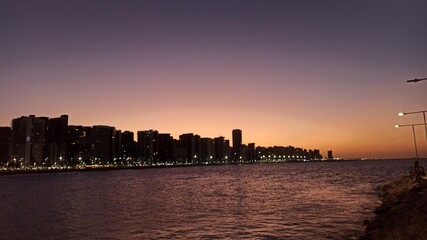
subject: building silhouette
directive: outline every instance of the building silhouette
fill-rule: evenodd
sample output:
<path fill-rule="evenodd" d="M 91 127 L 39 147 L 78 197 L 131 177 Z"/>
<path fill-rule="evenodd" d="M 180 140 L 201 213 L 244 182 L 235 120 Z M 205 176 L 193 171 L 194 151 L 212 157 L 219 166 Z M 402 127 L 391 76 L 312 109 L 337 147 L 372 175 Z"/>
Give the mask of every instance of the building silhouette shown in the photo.
<path fill-rule="evenodd" d="M 215 160 L 215 144 L 214 139 L 210 138 L 200 138 L 200 161 L 203 163 L 213 163 Z"/>
<path fill-rule="evenodd" d="M 67 158 L 68 156 L 67 163 L 70 165 L 74 165 L 86 163 L 89 164 L 90 162 L 90 156 L 89 147 L 85 145 L 86 143 L 86 138 L 87 132 L 92 128 L 88 127 L 70 125 L 67 129 Z"/>
<path fill-rule="evenodd" d="M 50 165 L 55 164 L 60 165 L 64 165 L 67 163 L 66 159 L 68 158 L 67 153 L 67 145 L 68 123 L 68 115 L 62 115 L 58 118 L 53 118 L 47 119 L 46 136 L 45 154 L 47 163 Z"/>
<path fill-rule="evenodd" d="M 121 163 L 123 159 L 122 158 L 123 153 L 122 146 L 122 134 L 121 130 L 116 130 L 115 133 L 115 143 L 114 141 L 115 146 L 114 149 L 115 147 L 114 160 L 113 158 L 114 163 Z"/>
<path fill-rule="evenodd" d="M 129 131 L 125 131 L 123 132 L 119 130 L 116 130 L 115 139 L 115 153 L 114 162 L 117 163 L 124 164 L 136 158 L 136 148 L 137 146 L 135 141 L 134 140 L 134 133 Z"/>
<path fill-rule="evenodd" d="M 233 150 L 233 162 L 240 162 L 242 159 L 242 131 L 239 129 L 233 129 L 232 132 Z"/>
<path fill-rule="evenodd" d="M 215 158 L 217 162 L 222 162 L 226 160 L 225 157 L 226 156 L 225 151 L 225 142 L 224 137 L 221 136 L 219 137 L 214 138 L 214 148 L 215 146 L 214 152 Z"/>
<path fill-rule="evenodd" d="M 332 150 L 328 150 L 327 152 L 328 158 L 329 159 L 334 159 Z"/>
<path fill-rule="evenodd" d="M 134 133 L 129 131 L 125 131 L 119 135 L 121 135 L 120 154 L 119 158 L 120 157 L 123 160 L 128 160 L 136 157 L 136 143 L 134 139 Z"/>
<path fill-rule="evenodd" d="M 228 140 L 224 140 L 224 146 L 225 162 L 230 163 L 232 159 L 231 158 L 231 152 L 230 141 Z"/>
<path fill-rule="evenodd" d="M 256 161 L 256 154 L 255 147 L 255 143 L 249 143 L 248 146 L 247 160 L 248 162 L 252 162 Z"/>
<path fill-rule="evenodd" d="M 12 132 L 10 127 L 0 127 L 0 164 L 3 164 L 9 162 L 10 158 L 10 148 L 11 134 Z"/>
<path fill-rule="evenodd" d="M 158 163 L 159 146 L 158 143 L 158 131 L 153 130 L 149 130 L 147 131 L 139 131 L 137 132 L 138 150 L 138 156 L 143 162 L 147 164 L 151 164 Z"/>
<path fill-rule="evenodd" d="M 97 125 L 92 127 L 85 130 L 86 135 L 85 138 L 85 145 L 89 147 L 90 162 L 93 164 L 111 164 L 114 162 L 115 150 L 115 128 L 108 126 Z"/>
<path fill-rule="evenodd" d="M 165 164 L 174 162 L 173 145 L 173 140 L 172 136 L 169 135 L 171 134 L 162 133 L 164 134 L 158 134 L 158 146 L 159 152 L 158 157 L 158 161 L 157 163 L 161 164 Z"/>
<path fill-rule="evenodd" d="M 232 129 L 232 144 L 230 148 L 230 141 L 221 136 L 213 138 L 205 137 L 192 133 L 181 134 L 178 140 L 173 138 L 169 133 L 160 133 L 154 130 L 137 131 L 137 141 L 135 141 L 133 132 L 117 130 L 113 127 L 100 125 L 94 126 L 82 126 L 68 125 L 68 115 L 62 115 L 56 118 L 40 117 L 30 115 L 12 119 L 11 127 L 0 127 L 0 165 L 8 162 L 13 166 L 38 166 L 96 164 L 122 164 L 167 165 L 173 164 L 184 165 L 226 163 L 240 163 L 264 161 L 301 161 L 322 159 L 319 149 L 304 149 L 291 146 L 256 147 L 255 143 L 242 144 L 242 129 Z M 328 158 L 333 159 L 332 150 L 328 150 Z"/>
<path fill-rule="evenodd" d="M 201 139 L 200 135 L 195 134 L 194 136 L 195 142 L 195 154 L 193 160 L 193 164 L 200 164 L 202 163 L 201 158 Z"/>
<path fill-rule="evenodd" d="M 195 164 L 199 163 L 198 162 L 198 152 L 196 146 L 196 141 L 198 140 L 196 136 L 192 133 L 186 133 L 188 134 L 183 134 L 179 136 L 180 146 L 181 147 L 186 149 L 186 155 L 185 162 Z M 197 144 L 198 147 L 200 145 L 198 144 Z"/>
<path fill-rule="evenodd" d="M 31 165 L 35 164 L 40 165 L 45 165 L 46 163 L 44 160 L 44 153 L 46 122 L 47 118 L 41 117 L 35 117 L 35 115 L 31 115 L 29 116 L 24 116 L 12 120 L 11 152 L 11 156 L 15 162 L 24 165 Z"/>
<path fill-rule="evenodd" d="M 173 139 L 173 148 L 174 162 L 181 165 L 184 164 L 188 164 L 188 153 L 187 148 L 184 143 L 180 140 Z"/>

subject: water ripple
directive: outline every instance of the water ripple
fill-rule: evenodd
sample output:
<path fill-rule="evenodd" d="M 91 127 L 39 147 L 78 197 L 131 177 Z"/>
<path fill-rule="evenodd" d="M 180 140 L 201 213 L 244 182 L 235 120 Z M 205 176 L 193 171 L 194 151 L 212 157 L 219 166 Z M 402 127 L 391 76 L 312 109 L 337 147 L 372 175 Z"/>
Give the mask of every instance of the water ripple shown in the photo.
<path fill-rule="evenodd" d="M 372 211 L 379 202 L 374 190 L 376 186 L 405 173 L 411 162 L 394 160 L 395 161 L 368 161 L 313 163 L 261 164 L 132 170 L 97 172 L 72 172 L 68 173 L 6 176 L 0 176 L 0 208 L 3 214 L 0 214 L 1 238 L 8 239 L 269 239 L 356 239 L 363 231 L 362 220 L 372 217 Z"/>

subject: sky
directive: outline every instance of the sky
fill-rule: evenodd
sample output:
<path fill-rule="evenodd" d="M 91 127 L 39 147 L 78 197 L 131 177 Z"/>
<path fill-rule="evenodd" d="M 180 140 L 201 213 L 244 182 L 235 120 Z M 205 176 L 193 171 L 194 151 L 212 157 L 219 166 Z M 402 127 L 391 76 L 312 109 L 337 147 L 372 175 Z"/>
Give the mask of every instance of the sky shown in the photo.
<path fill-rule="evenodd" d="M 33 114 L 37 116 L 57 117 L 62 114 L 69 114 L 69 125 L 109 125 L 121 130 L 137 131 L 155 129 L 163 133 L 170 133 L 176 138 L 183 133 L 196 133 L 204 137 L 224 136 L 230 140 L 232 129 L 243 129 L 243 143 L 255 142 L 257 146 L 294 146 L 309 149 L 320 149 L 322 154 L 331 149 L 338 158 L 410 158 L 415 156 L 412 128 L 408 127 L 394 129 L 395 124 L 423 123 L 422 113 L 399 117 L 396 113 L 427 110 L 427 82 L 405 83 L 410 79 L 427 77 L 427 1 L 371 1 L 328 0 L 324 1 L 289 0 L 277 1 L 200 0 L 196 1 L 175 0 L 129 1 L 90 0 L 74 1 L 42 1 L 0 0 L 0 126 L 9 126 L 13 118 Z M 415 128 L 419 154 L 427 158 L 427 141 L 423 126 Z"/>

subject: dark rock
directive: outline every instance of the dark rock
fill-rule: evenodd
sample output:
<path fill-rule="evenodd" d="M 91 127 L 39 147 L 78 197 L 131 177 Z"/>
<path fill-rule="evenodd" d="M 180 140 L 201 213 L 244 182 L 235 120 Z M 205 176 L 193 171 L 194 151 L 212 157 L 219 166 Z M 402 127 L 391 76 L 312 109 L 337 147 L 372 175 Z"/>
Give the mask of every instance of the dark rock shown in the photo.
<path fill-rule="evenodd" d="M 410 239 L 427 239 L 427 180 L 423 179 L 419 182 L 415 182 L 409 177 L 401 177 L 393 182 L 378 188 L 379 195 L 383 203 L 375 211 L 376 216 L 370 221 L 366 219 L 363 223 L 365 227 L 365 234 L 358 239 L 363 240 L 374 240 L 397 239 L 401 240 Z"/>

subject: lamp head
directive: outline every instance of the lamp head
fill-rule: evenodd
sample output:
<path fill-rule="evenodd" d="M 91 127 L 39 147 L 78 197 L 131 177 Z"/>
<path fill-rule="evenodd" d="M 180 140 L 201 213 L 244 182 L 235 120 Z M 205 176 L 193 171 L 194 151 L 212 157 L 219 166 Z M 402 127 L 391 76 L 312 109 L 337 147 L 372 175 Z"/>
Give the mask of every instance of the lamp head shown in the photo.
<path fill-rule="evenodd" d="M 399 111 L 398 116 L 404 116 L 406 114 L 402 112 L 400 112 Z"/>
<path fill-rule="evenodd" d="M 395 128 L 399 128 L 401 126 L 399 125 L 395 125 Z"/>

